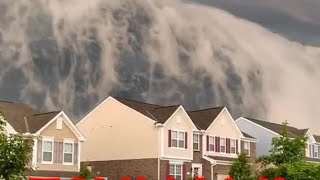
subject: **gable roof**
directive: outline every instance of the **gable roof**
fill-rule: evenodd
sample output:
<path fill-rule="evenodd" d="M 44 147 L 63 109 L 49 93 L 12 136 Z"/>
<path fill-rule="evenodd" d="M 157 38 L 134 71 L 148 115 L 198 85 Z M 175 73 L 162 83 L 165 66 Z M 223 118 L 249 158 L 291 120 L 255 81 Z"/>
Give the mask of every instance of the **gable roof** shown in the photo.
<path fill-rule="evenodd" d="M 6 101 L 0 101 L 0 110 L 6 121 L 18 132 L 19 132 L 23 133 L 27 131 L 26 125 L 23 117 L 30 116 L 33 114 L 37 113 L 36 111 L 29 106 L 25 104 L 21 103 L 10 102 Z"/>
<path fill-rule="evenodd" d="M 42 113 L 38 114 L 34 114 L 30 116 L 26 117 L 30 133 L 35 133 L 39 130 L 44 126 L 57 115 L 62 111 L 54 111 L 52 112 Z"/>
<path fill-rule="evenodd" d="M 243 117 L 246 119 L 250 121 L 266 128 L 276 133 L 280 134 L 283 128 L 283 125 L 281 124 L 274 123 L 261 120 L 253 119 L 254 118 Z M 287 125 L 288 134 L 288 138 L 289 137 L 293 138 L 299 136 L 303 136 L 307 133 L 308 129 L 298 129 L 294 127 L 290 126 Z"/>
<path fill-rule="evenodd" d="M 154 104 L 132 100 L 122 98 L 118 97 L 114 97 L 114 99 L 115 99 L 129 107 L 154 120 L 160 123 L 165 123 L 172 114 L 178 109 L 180 105 L 162 106 Z"/>
<path fill-rule="evenodd" d="M 197 127 L 201 129 L 206 130 L 212 123 L 224 108 L 225 107 L 214 107 L 216 108 L 202 109 L 203 110 L 187 111 L 187 112 L 189 116 Z"/>
<path fill-rule="evenodd" d="M 28 129 L 29 129 L 29 133 L 34 133 L 41 129 L 46 124 L 59 113 L 62 111 L 56 111 L 43 113 L 39 113 L 29 106 L 25 104 L 17 102 L 1 101 L 0 102 L 0 110 L 5 119 L 14 129 L 16 131 L 20 133 L 28 133 Z"/>

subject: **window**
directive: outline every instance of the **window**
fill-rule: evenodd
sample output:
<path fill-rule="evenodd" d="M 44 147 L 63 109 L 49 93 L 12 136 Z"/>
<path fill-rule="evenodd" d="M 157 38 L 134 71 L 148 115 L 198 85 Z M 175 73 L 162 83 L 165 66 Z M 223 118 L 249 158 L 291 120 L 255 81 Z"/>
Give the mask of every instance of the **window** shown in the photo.
<path fill-rule="evenodd" d="M 225 138 L 221 138 L 220 141 L 220 151 L 224 153 L 226 152 L 226 139 Z"/>
<path fill-rule="evenodd" d="M 199 134 L 194 134 L 193 137 L 193 148 L 195 151 L 199 151 L 199 147 L 200 143 L 199 144 L 200 140 L 199 142 L 200 139 Z"/>
<path fill-rule="evenodd" d="M 318 158 L 318 146 L 314 145 L 313 147 L 314 151 L 313 155 L 315 155 L 312 157 Z"/>
<path fill-rule="evenodd" d="M 250 153 L 250 146 L 249 142 L 244 142 L 244 150 L 243 148 L 244 153 L 248 155 L 249 157 Z"/>
<path fill-rule="evenodd" d="M 215 151 L 215 138 L 213 137 L 209 137 L 209 151 Z"/>
<path fill-rule="evenodd" d="M 63 157 L 64 161 L 63 159 L 64 164 L 72 164 L 73 162 L 73 143 L 71 142 L 64 142 L 64 154 L 63 156 L 64 158 Z"/>
<path fill-rule="evenodd" d="M 44 140 L 42 146 L 42 161 L 46 163 L 52 163 L 53 161 L 53 140 Z"/>
<path fill-rule="evenodd" d="M 62 117 L 59 117 L 56 122 L 56 129 L 62 129 Z"/>
<path fill-rule="evenodd" d="M 183 132 L 176 131 L 172 131 L 172 137 L 171 141 L 172 147 L 184 148 L 185 146 L 185 133 Z"/>
<path fill-rule="evenodd" d="M 175 178 L 177 180 L 182 180 L 182 165 L 176 164 L 170 164 L 170 171 L 169 176 Z"/>
<path fill-rule="evenodd" d="M 231 153 L 235 154 L 236 152 L 236 140 L 231 139 L 230 142 L 230 153 Z"/>

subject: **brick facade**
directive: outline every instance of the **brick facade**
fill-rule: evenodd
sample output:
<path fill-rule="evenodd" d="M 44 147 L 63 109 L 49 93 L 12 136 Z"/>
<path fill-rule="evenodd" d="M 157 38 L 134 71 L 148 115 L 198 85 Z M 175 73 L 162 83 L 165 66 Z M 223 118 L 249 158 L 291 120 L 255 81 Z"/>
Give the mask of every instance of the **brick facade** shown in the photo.
<path fill-rule="evenodd" d="M 156 158 L 151 158 L 149 159 L 145 159 L 123 160 L 101 161 L 99 161 L 89 162 L 92 168 L 92 172 L 97 176 L 104 177 L 108 177 L 108 179 L 120 179 L 124 177 L 130 177 L 131 179 L 135 179 L 138 177 L 143 177 L 148 179 L 149 180 L 157 180 L 158 178 L 158 159 Z"/>

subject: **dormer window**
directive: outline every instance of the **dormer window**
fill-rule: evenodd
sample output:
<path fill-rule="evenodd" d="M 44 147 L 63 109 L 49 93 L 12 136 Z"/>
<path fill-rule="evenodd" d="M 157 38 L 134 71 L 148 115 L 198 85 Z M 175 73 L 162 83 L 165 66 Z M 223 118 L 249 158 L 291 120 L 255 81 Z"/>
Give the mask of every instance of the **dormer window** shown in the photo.
<path fill-rule="evenodd" d="M 56 129 L 62 129 L 62 121 L 63 123 L 62 117 L 59 117 L 56 122 Z"/>

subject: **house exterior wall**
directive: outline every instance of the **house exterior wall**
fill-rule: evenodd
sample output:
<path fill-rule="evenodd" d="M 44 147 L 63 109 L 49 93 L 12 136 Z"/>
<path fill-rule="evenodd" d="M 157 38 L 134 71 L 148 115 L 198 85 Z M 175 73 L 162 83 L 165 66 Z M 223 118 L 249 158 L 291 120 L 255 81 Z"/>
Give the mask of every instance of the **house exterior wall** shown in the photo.
<path fill-rule="evenodd" d="M 256 158 L 256 142 L 249 142 L 250 144 L 250 151 L 249 162 L 255 164 Z M 241 149 L 243 152 L 244 148 L 244 140 L 242 140 L 241 143 Z"/>
<path fill-rule="evenodd" d="M 81 161 L 101 161 L 114 160 L 137 159 L 157 158 L 159 156 L 158 145 L 158 130 L 154 125 L 155 122 L 149 119 L 143 115 L 128 107 L 116 100 L 110 97 L 108 98 L 76 125 L 85 137 L 87 141 L 82 144 L 81 155 Z"/>
<path fill-rule="evenodd" d="M 204 154 L 212 156 L 216 156 L 233 157 L 237 157 L 237 154 L 232 154 L 217 152 L 207 151 L 207 142 L 206 137 L 207 135 L 212 136 L 217 136 L 221 138 L 228 138 L 236 140 L 238 140 L 238 148 L 240 145 L 240 141 L 241 135 L 233 119 L 230 115 L 226 110 L 223 110 L 216 118 L 211 125 L 207 130 L 206 134 L 205 134 L 203 139 L 204 147 L 203 145 L 204 150 Z"/>
<path fill-rule="evenodd" d="M 236 123 L 241 131 L 246 133 L 254 137 L 259 141 L 257 142 L 256 143 L 256 156 L 258 157 L 262 155 L 268 155 L 271 148 L 272 143 L 272 139 L 276 137 L 278 137 L 280 136 L 266 129 L 248 121 L 243 118 L 239 118 L 236 122 Z"/>
<path fill-rule="evenodd" d="M 143 177 L 149 180 L 158 180 L 158 159 L 156 158 L 150 158 L 146 159 L 138 159 L 122 160 L 100 161 L 95 161 L 89 162 L 89 166 L 90 164 L 92 168 L 92 171 L 96 176 L 101 177 L 107 177 L 108 179 L 117 180 L 122 179 L 120 178 L 128 177 L 132 179 L 135 179 L 139 177 Z"/>
<path fill-rule="evenodd" d="M 38 143 L 44 138 L 48 137 L 53 138 L 53 149 L 55 149 L 55 143 L 59 143 L 59 142 L 63 143 L 66 139 L 70 141 L 70 140 L 77 144 L 77 148 L 81 147 L 79 146 L 80 142 L 79 143 L 78 139 L 70 129 L 65 123 L 66 122 L 62 121 L 62 129 L 57 129 L 56 126 L 56 120 L 46 128 L 40 133 L 40 137 L 37 139 L 37 143 L 34 143 L 34 146 L 42 146 Z M 37 171 L 77 171 L 79 170 L 78 157 L 79 149 L 77 149 L 73 154 L 73 160 L 74 160 L 73 164 L 69 165 L 63 164 L 63 159 L 62 162 L 54 162 L 51 164 L 46 164 L 37 158 L 36 167 Z M 42 152 L 43 151 L 38 151 L 38 148 L 35 148 L 38 152 L 35 154 L 37 157 L 39 152 L 42 154 Z M 53 158 L 55 155 L 55 151 L 53 151 Z M 63 149 L 62 152 L 60 153 L 63 153 Z"/>
<path fill-rule="evenodd" d="M 192 160 L 193 158 L 193 133 L 191 121 L 187 120 L 188 117 L 186 113 L 184 113 L 182 109 L 178 109 L 167 121 L 163 129 L 164 134 L 163 139 L 164 143 L 162 144 L 163 148 L 163 155 L 162 157 L 172 158 L 173 157 L 176 159 L 183 159 Z M 185 148 L 169 147 L 169 130 L 174 131 L 178 131 L 187 132 L 187 148 Z"/>

